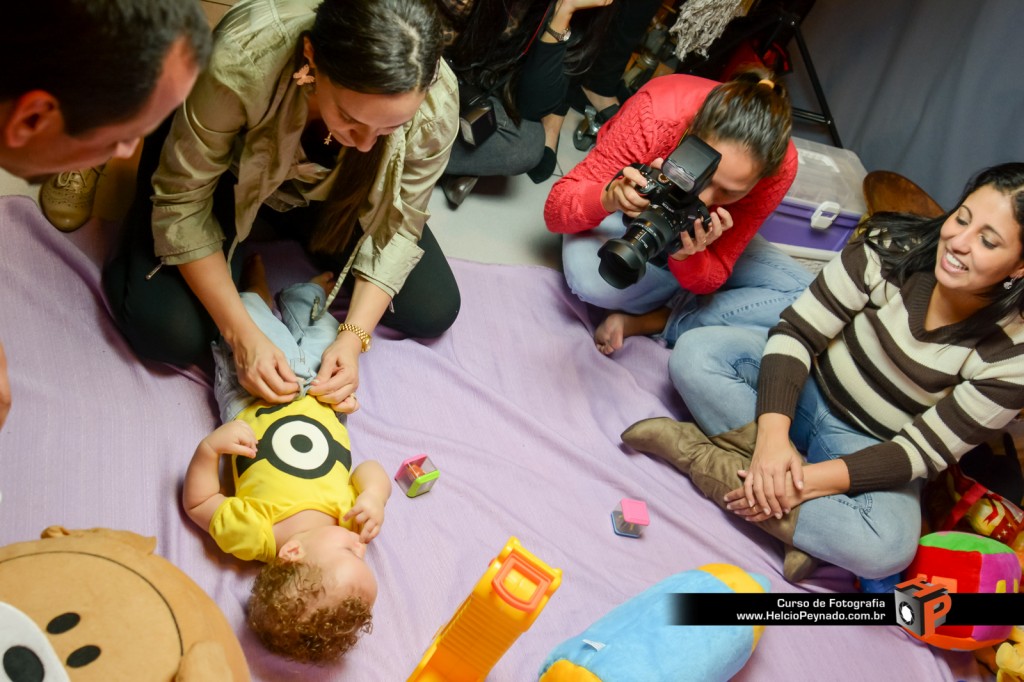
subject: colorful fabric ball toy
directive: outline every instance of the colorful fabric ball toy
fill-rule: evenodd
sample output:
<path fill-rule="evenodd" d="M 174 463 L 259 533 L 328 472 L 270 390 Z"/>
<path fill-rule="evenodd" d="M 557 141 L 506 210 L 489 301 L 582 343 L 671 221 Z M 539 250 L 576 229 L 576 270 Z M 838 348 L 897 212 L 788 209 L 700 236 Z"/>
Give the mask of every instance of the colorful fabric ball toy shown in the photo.
<path fill-rule="evenodd" d="M 931 533 L 921 538 L 918 551 L 905 573 L 905 580 L 922 578 L 929 583 L 942 586 L 952 593 L 1015 593 L 1019 590 L 1021 567 L 1014 551 L 1001 542 L 974 534 L 955 531 Z M 1009 637 L 1012 625 L 939 625 L 927 639 L 929 644 L 952 650 L 973 650 L 1000 643 Z"/>

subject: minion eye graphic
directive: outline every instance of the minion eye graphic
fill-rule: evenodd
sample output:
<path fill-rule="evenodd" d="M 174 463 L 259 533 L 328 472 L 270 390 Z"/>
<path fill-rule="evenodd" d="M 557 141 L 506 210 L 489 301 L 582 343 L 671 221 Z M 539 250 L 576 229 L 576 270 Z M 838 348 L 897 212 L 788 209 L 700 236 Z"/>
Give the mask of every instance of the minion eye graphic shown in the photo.
<path fill-rule="evenodd" d="M 303 415 L 292 415 L 280 419 L 271 425 L 259 440 L 256 458 L 250 459 L 238 457 L 234 460 L 240 476 L 249 466 L 264 458 L 277 469 L 294 476 L 307 479 L 315 479 L 326 475 L 337 461 L 347 469 L 351 467 L 351 456 L 349 450 L 335 440 L 323 425 Z"/>
<path fill-rule="evenodd" d="M 299 469 L 306 470 L 315 469 L 328 459 L 330 452 L 330 442 L 318 425 L 299 421 L 291 421 L 274 430 L 271 446 L 273 451 L 282 462 Z"/>

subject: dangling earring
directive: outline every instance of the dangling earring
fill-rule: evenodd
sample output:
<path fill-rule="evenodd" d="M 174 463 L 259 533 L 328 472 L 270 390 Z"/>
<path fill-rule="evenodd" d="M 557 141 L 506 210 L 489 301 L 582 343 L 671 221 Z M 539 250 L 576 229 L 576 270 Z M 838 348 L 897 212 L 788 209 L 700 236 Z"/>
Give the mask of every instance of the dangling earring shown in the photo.
<path fill-rule="evenodd" d="M 323 142 L 324 146 L 330 145 L 332 141 L 332 133 L 329 131 Z"/>
<path fill-rule="evenodd" d="M 316 79 L 314 75 L 310 75 L 310 67 L 308 63 L 305 63 L 299 70 L 292 74 L 292 78 L 296 81 L 299 86 L 315 83 Z"/>
<path fill-rule="evenodd" d="M 1020 279 L 1020 275 L 1016 277 L 1011 277 L 1003 283 L 1003 288 L 1006 290 L 1010 290 L 1016 283 Z"/>

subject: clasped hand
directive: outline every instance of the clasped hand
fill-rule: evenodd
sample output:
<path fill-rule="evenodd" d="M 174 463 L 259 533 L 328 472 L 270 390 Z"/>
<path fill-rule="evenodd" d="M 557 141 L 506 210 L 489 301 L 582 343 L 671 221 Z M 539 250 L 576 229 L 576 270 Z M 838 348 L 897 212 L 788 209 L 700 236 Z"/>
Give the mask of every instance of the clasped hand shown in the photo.
<path fill-rule="evenodd" d="M 741 517 L 753 522 L 760 522 L 773 517 L 779 519 L 804 501 L 803 458 L 787 439 L 778 443 L 767 442 L 759 437 L 749 469 L 737 472 L 743 480 L 742 486 L 729 492 L 725 497 L 726 507 Z"/>
<path fill-rule="evenodd" d="M 630 166 L 623 169 L 622 174 L 611 181 L 603 191 L 601 197 L 602 206 L 609 213 L 619 211 L 633 219 L 650 206 L 650 201 L 636 189 L 647 185 L 647 178 L 636 168 Z M 697 253 L 704 251 L 727 230 L 732 228 L 734 224 L 731 214 L 723 207 L 719 206 L 710 211 L 710 225 L 705 225 L 703 219 L 697 219 L 694 223 L 694 233 L 692 238 L 687 230 L 680 231 L 680 248 L 669 256 L 674 259 L 681 261 Z M 659 157 L 651 163 L 651 167 L 660 171 L 664 160 Z"/>

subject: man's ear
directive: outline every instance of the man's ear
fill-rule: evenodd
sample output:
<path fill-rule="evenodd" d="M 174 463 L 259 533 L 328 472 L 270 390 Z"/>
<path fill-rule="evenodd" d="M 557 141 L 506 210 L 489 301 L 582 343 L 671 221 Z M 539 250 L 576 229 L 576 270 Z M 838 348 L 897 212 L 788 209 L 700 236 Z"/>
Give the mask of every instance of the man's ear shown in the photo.
<path fill-rule="evenodd" d="M 281 545 L 277 557 L 286 562 L 295 562 L 299 561 L 303 558 L 305 553 L 302 544 L 298 540 L 292 539 Z"/>
<path fill-rule="evenodd" d="M 41 136 L 53 136 L 64 131 L 63 118 L 58 101 L 52 94 L 41 90 L 33 90 L 18 97 L 13 103 L 6 121 L 4 121 L 2 132 L 4 144 L 10 148 L 18 148 L 26 146 L 32 139 Z"/>

